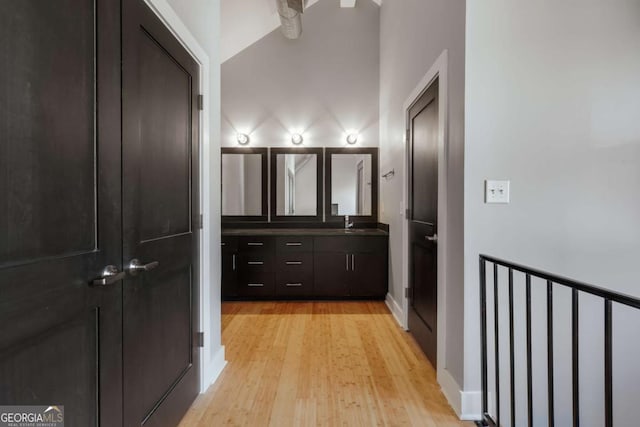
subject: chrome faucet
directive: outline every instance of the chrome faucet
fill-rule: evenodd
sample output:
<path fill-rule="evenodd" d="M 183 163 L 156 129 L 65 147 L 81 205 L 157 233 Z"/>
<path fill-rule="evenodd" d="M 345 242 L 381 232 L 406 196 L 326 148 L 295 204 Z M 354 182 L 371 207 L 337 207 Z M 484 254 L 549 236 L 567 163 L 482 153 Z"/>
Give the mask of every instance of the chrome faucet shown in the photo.
<path fill-rule="evenodd" d="M 347 215 L 345 215 L 345 230 L 348 230 L 353 228 L 354 224 L 353 222 L 349 222 L 349 216 Z"/>

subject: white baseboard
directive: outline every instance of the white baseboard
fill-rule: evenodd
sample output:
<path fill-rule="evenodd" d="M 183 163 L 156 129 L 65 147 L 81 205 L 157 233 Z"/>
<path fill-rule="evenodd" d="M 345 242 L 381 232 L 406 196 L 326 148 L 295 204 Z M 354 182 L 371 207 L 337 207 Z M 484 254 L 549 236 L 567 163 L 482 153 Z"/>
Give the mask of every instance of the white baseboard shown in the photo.
<path fill-rule="evenodd" d="M 405 327 L 402 320 L 403 316 L 403 312 L 401 307 L 395 300 L 388 292 L 385 299 L 385 302 L 398 324 L 405 330 Z"/>
<path fill-rule="evenodd" d="M 459 386 L 453 377 L 447 369 L 439 369 L 437 373 L 437 380 L 441 388 L 444 395 L 458 417 L 460 417 L 462 412 L 461 409 L 461 394 Z"/>
<path fill-rule="evenodd" d="M 460 391 L 461 411 L 459 415 L 461 420 L 468 420 L 473 421 L 482 419 L 482 395 L 480 391 Z"/>
<path fill-rule="evenodd" d="M 437 377 L 443 393 L 459 418 L 466 421 L 473 421 L 481 419 L 481 392 L 466 392 L 461 390 L 458 384 L 448 370 L 444 369 L 438 371 Z"/>
<path fill-rule="evenodd" d="M 221 345 L 216 353 L 213 357 L 208 363 L 207 372 L 201 392 L 204 393 L 218 378 L 222 372 L 227 363 L 225 359 L 225 347 Z"/>

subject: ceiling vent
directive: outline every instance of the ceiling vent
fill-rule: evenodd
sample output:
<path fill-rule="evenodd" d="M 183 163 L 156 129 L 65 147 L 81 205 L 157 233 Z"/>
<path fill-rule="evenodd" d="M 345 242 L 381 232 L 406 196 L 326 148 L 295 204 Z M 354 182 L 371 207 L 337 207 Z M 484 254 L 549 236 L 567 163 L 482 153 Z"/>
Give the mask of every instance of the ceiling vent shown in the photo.
<path fill-rule="evenodd" d="M 281 29 L 284 35 L 289 39 L 298 39 L 302 33 L 302 24 L 301 15 L 304 10 L 304 0 L 276 0 L 281 23 Z"/>

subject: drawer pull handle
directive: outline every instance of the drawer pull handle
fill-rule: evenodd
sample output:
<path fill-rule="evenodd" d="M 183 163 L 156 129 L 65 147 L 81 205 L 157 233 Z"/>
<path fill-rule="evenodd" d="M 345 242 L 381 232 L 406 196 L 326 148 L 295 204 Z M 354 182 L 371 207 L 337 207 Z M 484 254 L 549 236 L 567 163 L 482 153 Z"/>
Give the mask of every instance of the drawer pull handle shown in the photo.
<path fill-rule="evenodd" d="M 262 246 L 265 244 L 261 242 L 248 242 L 247 245 L 250 246 Z"/>
<path fill-rule="evenodd" d="M 301 265 L 304 263 L 301 261 L 286 261 L 286 265 Z"/>
<path fill-rule="evenodd" d="M 262 283 L 248 283 L 248 286 L 251 287 L 264 287 L 264 284 Z"/>
<path fill-rule="evenodd" d="M 286 286 L 289 287 L 301 287 L 304 285 L 301 283 L 287 283 Z"/>
<path fill-rule="evenodd" d="M 249 260 L 248 265 L 262 265 L 265 263 L 261 261 L 250 261 Z"/>
<path fill-rule="evenodd" d="M 302 243 L 300 242 L 288 242 L 287 241 L 286 246 L 302 246 Z"/>

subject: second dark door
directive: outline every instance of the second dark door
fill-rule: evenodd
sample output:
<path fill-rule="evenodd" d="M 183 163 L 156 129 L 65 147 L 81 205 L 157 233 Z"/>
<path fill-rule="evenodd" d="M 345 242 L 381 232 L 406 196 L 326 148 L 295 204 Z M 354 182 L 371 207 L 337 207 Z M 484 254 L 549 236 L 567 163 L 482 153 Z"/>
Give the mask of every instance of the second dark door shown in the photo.
<path fill-rule="evenodd" d="M 130 274 L 124 283 L 123 314 L 124 426 L 176 426 L 199 391 L 198 347 L 196 341 L 198 312 L 197 218 L 199 214 L 198 199 L 198 120 L 197 103 L 198 65 L 142 0 L 123 1 L 123 257 Z"/>
<path fill-rule="evenodd" d="M 410 281 L 409 304 L 409 330 L 434 366 L 437 360 L 437 231 L 438 209 L 438 145 L 439 123 L 438 98 L 438 82 L 437 78 L 409 110 L 409 201 L 410 205 L 409 224 L 410 253 L 409 260 Z"/>

